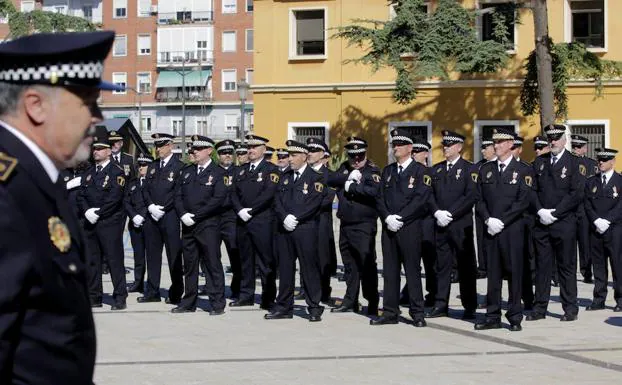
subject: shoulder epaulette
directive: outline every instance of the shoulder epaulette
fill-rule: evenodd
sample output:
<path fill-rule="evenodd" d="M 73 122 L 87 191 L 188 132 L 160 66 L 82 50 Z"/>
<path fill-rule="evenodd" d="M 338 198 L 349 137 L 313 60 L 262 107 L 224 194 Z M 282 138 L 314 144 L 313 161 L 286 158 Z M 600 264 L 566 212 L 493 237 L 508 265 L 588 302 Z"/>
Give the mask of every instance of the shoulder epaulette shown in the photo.
<path fill-rule="evenodd" d="M 18 163 L 17 159 L 9 156 L 1 152 L 0 153 L 0 182 L 6 182 L 10 176 Z"/>
<path fill-rule="evenodd" d="M 124 170 L 120 165 L 113 162 L 112 164 L 119 170 L 122 172 L 124 172 Z"/>

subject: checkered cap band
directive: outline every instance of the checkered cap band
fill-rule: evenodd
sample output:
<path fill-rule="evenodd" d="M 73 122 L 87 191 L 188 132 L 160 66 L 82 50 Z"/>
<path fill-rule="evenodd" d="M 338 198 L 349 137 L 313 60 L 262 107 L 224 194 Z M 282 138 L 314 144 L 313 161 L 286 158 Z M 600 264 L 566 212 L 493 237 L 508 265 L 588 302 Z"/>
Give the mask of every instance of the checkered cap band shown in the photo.
<path fill-rule="evenodd" d="M 311 143 L 306 145 L 311 148 L 316 148 L 322 150 L 324 150 L 324 147 L 320 144 L 315 143 Z"/>
<path fill-rule="evenodd" d="M 277 151 L 277 155 L 280 156 L 285 156 L 289 155 L 289 152 L 287 151 Z"/>
<path fill-rule="evenodd" d="M 239 154 L 243 154 L 248 152 L 248 149 L 246 148 L 239 148 L 235 149 L 235 152 Z"/>
<path fill-rule="evenodd" d="M 537 140 L 533 143 L 536 145 L 548 145 L 548 142 L 544 140 Z"/>
<path fill-rule="evenodd" d="M 454 136 L 443 136 L 442 139 L 443 142 L 456 142 L 463 143 L 464 141 L 462 138 Z"/>
<path fill-rule="evenodd" d="M 324 154 L 325 158 L 327 156 L 330 156 L 330 153 L 329 153 L 325 151 Z"/>
<path fill-rule="evenodd" d="M 545 132 L 547 136 L 548 135 L 560 135 L 565 133 L 565 130 L 559 129 L 550 129 Z"/>
<path fill-rule="evenodd" d="M 597 151 L 596 154 L 597 157 L 616 157 L 617 153 L 618 152 L 614 152 L 606 150 L 601 150 L 603 151 Z"/>
<path fill-rule="evenodd" d="M 405 142 L 411 144 L 413 143 L 413 140 L 410 138 L 405 136 L 401 136 L 397 135 L 399 136 L 393 136 L 391 139 L 392 142 L 397 141 Z"/>
<path fill-rule="evenodd" d="M 580 139 L 571 139 L 571 143 L 576 144 L 587 144 L 588 142 L 586 140 Z"/>
<path fill-rule="evenodd" d="M 137 162 L 142 163 L 151 163 L 152 161 L 152 159 L 145 157 L 138 157 L 137 160 Z"/>
<path fill-rule="evenodd" d="M 264 145 L 267 143 L 262 140 L 258 139 L 250 139 L 245 142 L 250 146 L 253 146 Z"/>
<path fill-rule="evenodd" d="M 356 144 L 363 145 L 367 145 L 364 141 L 355 139 L 351 139 L 347 144 L 348 145 L 352 145 Z"/>
<path fill-rule="evenodd" d="M 234 146 L 232 145 L 223 145 L 218 148 L 218 152 L 222 151 L 233 150 L 234 150 Z"/>
<path fill-rule="evenodd" d="M 514 136 L 510 134 L 506 133 L 499 132 L 495 133 L 494 133 L 492 137 L 493 140 L 514 140 Z"/>
<path fill-rule="evenodd" d="M 97 61 L 96 62 L 66 63 L 60 63 L 43 66 L 36 66 L 23 68 L 0 70 L 0 80 L 13 81 L 39 81 L 43 79 L 50 80 L 54 73 L 57 78 L 82 79 L 100 79 L 103 72 L 103 62 Z"/>
<path fill-rule="evenodd" d="M 171 141 L 173 141 L 173 138 L 165 137 L 161 138 L 158 138 L 154 139 L 154 143 L 163 143 Z"/>
<path fill-rule="evenodd" d="M 491 140 L 485 140 L 480 143 L 484 146 L 487 146 L 492 145 L 495 143 Z"/>
<path fill-rule="evenodd" d="M 207 141 L 193 141 L 192 143 L 192 147 L 213 147 L 213 145 L 211 142 Z"/>
<path fill-rule="evenodd" d="M 308 153 L 308 150 L 305 148 L 297 146 L 288 146 L 288 152 L 306 153 Z"/>
<path fill-rule="evenodd" d="M 428 149 L 427 145 L 420 143 L 414 143 L 413 146 L 413 148 L 421 149 L 427 151 L 429 151 L 429 147 Z"/>
<path fill-rule="evenodd" d="M 367 148 L 361 148 L 357 149 L 347 149 L 347 153 L 350 154 L 354 154 L 363 153 L 367 151 Z"/>

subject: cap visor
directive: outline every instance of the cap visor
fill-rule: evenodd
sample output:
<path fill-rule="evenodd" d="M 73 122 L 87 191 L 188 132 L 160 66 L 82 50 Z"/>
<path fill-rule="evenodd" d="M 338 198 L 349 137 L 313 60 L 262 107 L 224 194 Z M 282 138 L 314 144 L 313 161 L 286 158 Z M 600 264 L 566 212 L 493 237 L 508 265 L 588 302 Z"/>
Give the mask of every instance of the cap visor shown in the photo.
<path fill-rule="evenodd" d="M 109 82 L 105 81 L 101 81 L 98 86 L 97 88 L 101 90 L 116 91 L 125 91 L 126 89 L 125 87 Z"/>

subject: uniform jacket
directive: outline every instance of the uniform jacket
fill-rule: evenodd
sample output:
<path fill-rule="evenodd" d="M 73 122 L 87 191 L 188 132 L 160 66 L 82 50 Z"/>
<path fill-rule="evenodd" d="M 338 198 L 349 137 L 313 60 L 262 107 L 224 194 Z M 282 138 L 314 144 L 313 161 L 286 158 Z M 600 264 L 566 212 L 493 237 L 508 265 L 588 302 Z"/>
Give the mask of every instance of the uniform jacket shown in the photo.
<path fill-rule="evenodd" d="M 611 222 L 611 226 L 622 224 L 622 176 L 616 172 L 613 172 L 612 176 L 605 186 L 602 186 L 602 177 L 599 175 L 592 176 L 586 181 L 585 192 L 585 210 L 591 226 L 594 230 L 593 222 L 599 218 L 605 219 Z"/>
<path fill-rule="evenodd" d="M 437 164 L 432 167 L 432 183 L 433 193 L 430 197 L 430 214 L 434 214 L 438 210 L 447 210 L 452 214 L 453 220 L 448 226 L 460 228 L 472 226 L 472 209 L 478 198 L 477 187 L 477 167 L 470 162 L 460 157 L 452 167 L 448 173 L 447 168 L 447 161 L 443 161 Z"/>
<path fill-rule="evenodd" d="M 77 202 L 77 198 L 80 192 L 81 188 L 80 183 L 74 187 L 67 190 L 69 204 L 76 217 L 76 218 L 80 218 L 80 215 Z M 82 170 L 74 169 L 66 169 L 61 171 L 59 176 L 65 185 L 74 179 L 82 176 L 83 172 Z"/>
<path fill-rule="evenodd" d="M 250 170 L 250 163 L 248 163 L 238 169 L 233 181 L 233 192 L 231 196 L 234 209 L 236 213 L 245 208 L 250 208 L 252 217 L 250 221 L 261 219 L 272 219 L 274 214 L 272 208 L 276 191 L 279 181 L 279 171 L 272 163 L 262 160 L 252 173 Z"/>
<path fill-rule="evenodd" d="M 124 187 L 126 182 L 124 174 L 121 168 L 114 162 L 110 161 L 98 174 L 96 171 L 96 165 L 92 165 L 83 175 L 81 189 L 78 199 L 78 205 L 82 217 L 89 208 L 98 208 L 99 221 L 110 219 L 121 219 L 123 212 Z"/>
<path fill-rule="evenodd" d="M 337 191 L 333 188 L 327 188 L 325 191 L 325 195 L 323 199 L 321 204 L 320 211 L 321 215 L 326 217 L 330 217 L 332 224 L 332 218 L 333 202 Z M 324 165 L 316 171 L 321 174 L 324 182 L 325 182 L 329 179 L 329 175 L 334 173 Z M 353 188 L 356 186 L 352 186 Z"/>
<path fill-rule="evenodd" d="M 123 171 L 125 176 L 131 180 L 135 177 L 134 160 L 132 156 L 126 153 L 122 152 L 120 154 L 120 162 L 117 163 L 111 155 L 111 161 L 115 163 L 120 166 Z"/>
<path fill-rule="evenodd" d="M 587 178 L 591 177 L 600 173 L 597 161 L 593 159 L 586 156 L 578 157 L 579 163 L 585 167 L 586 173 L 585 177 Z M 585 211 L 584 202 L 579 204 L 577 211 L 577 218 L 580 222 L 585 216 Z"/>
<path fill-rule="evenodd" d="M 162 170 L 160 166 L 161 160 L 157 160 L 151 163 L 148 167 L 146 178 L 147 183 L 143 190 L 147 208 L 152 204 L 163 206 L 165 213 L 174 209 L 174 200 L 176 195 L 177 183 L 182 169 L 185 165 L 174 154 Z"/>
<path fill-rule="evenodd" d="M 328 175 L 328 186 L 336 188 L 339 201 L 337 216 L 342 222 L 351 223 L 371 222 L 376 223 L 378 216 L 376 207 L 377 201 L 380 191 L 380 170 L 372 161 L 367 160 L 365 166 L 359 170 L 362 175 L 361 183 L 352 183 L 349 191 L 345 192 L 345 183 L 349 175 L 353 168 L 347 161 L 342 164 L 337 171 Z"/>
<path fill-rule="evenodd" d="M 204 224 L 219 225 L 220 221 L 220 215 L 223 211 L 223 206 L 226 197 L 225 176 L 222 168 L 212 161 L 201 173 L 197 174 L 198 166 L 193 164 L 185 167 L 182 171 L 176 198 L 175 203 L 177 212 L 180 217 L 187 213 L 194 214 L 193 220 L 197 223 L 195 226 L 200 227 Z"/>
<path fill-rule="evenodd" d="M 281 225 L 285 218 L 290 214 L 296 217 L 298 221 L 298 227 L 308 224 L 318 225 L 318 216 L 322 202 L 326 194 L 322 174 L 307 166 L 296 182 L 294 182 L 294 170 L 291 170 L 282 176 L 278 186 L 278 191 L 275 198 L 275 210 L 278 221 Z"/>
<path fill-rule="evenodd" d="M 126 187 L 125 192 L 124 204 L 125 210 L 131 220 L 134 216 L 139 215 L 146 219 L 148 218 L 148 212 L 146 204 L 143 193 L 143 190 L 146 183 L 146 178 L 143 180 L 142 187 L 141 184 L 140 178 L 136 178 L 130 182 Z"/>
<path fill-rule="evenodd" d="M 232 195 L 234 190 L 233 185 L 234 176 L 237 175 L 237 171 L 242 167 L 232 165 L 227 169 L 221 166 L 218 166 L 222 169 L 223 175 L 226 179 L 225 178 L 226 195 L 225 200 L 223 204 L 223 211 L 221 215 L 221 220 L 226 221 L 236 220 L 237 216 L 236 212 L 234 210 L 232 200 Z"/>
<path fill-rule="evenodd" d="M 79 226 L 67 202 L 64 182 L 53 184 L 40 163 L 26 146 L 9 132 L 0 126 L 0 162 L 7 167 L 14 165 L 13 171 L 7 168 L 0 174 L 7 178 L 0 183 L 0 280 L 2 287 L 0 293 L 0 384 L 92 384 L 96 348 L 95 331 L 86 281 L 84 246 Z"/>

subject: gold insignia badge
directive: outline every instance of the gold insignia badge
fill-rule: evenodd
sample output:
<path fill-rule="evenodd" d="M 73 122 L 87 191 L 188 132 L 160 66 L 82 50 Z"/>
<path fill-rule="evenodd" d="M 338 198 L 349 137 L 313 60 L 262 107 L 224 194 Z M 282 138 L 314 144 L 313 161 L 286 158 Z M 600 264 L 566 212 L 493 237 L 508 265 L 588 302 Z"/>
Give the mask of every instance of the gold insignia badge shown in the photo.
<path fill-rule="evenodd" d="M 65 176 L 64 179 L 65 182 L 69 181 L 69 176 Z"/>
<path fill-rule="evenodd" d="M 543 162 L 540 166 L 540 171 L 543 171 L 544 169 L 544 164 Z"/>
<path fill-rule="evenodd" d="M 102 187 L 106 187 L 108 183 L 110 178 L 109 179 L 109 175 L 106 175 L 102 185 Z"/>
<path fill-rule="evenodd" d="M 230 186 L 232 183 L 232 177 L 230 176 L 224 176 L 224 182 L 225 186 Z"/>
<path fill-rule="evenodd" d="M 262 172 L 259 172 L 258 175 L 257 182 L 262 182 L 263 180 L 262 176 Z"/>
<path fill-rule="evenodd" d="M 187 173 L 184 175 L 184 179 L 187 179 L 190 175 L 191 174 Z"/>
<path fill-rule="evenodd" d="M 586 171 L 587 171 L 585 166 L 583 165 L 579 165 L 579 170 L 580 174 L 584 176 L 586 175 Z"/>
<path fill-rule="evenodd" d="M 117 182 L 119 186 L 123 187 L 125 184 L 125 178 L 122 176 L 118 176 L 117 178 Z"/>
<path fill-rule="evenodd" d="M 518 173 L 519 172 L 514 171 L 512 177 L 512 181 L 511 179 L 510 184 L 515 184 L 517 183 Z"/>
<path fill-rule="evenodd" d="M 462 169 L 457 169 L 456 174 L 456 180 L 460 180 L 458 179 L 460 178 Z"/>
<path fill-rule="evenodd" d="M 564 166 L 562 169 L 560 177 L 562 179 L 566 178 L 567 174 L 566 176 L 567 168 Z"/>
<path fill-rule="evenodd" d="M 87 182 L 89 182 L 91 180 L 92 176 L 90 173 L 88 176 L 87 174 L 86 181 Z"/>
<path fill-rule="evenodd" d="M 372 174 L 372 178 L 374 182 L 379 183 L 381 178 L 380 177 L 378 174 Z"/>
<path fill-rule="evenodd" d="M 71 239 L 69 230 L 59 217 L 53 216 L 48 219 L 48 227 L 50 239 L 54 245 L 60 252 L 65 253 L 69 251 L 71 246 Z"/>
<path fill-rule="evenodd" d="M 174 179 L 174 172 L 171 171 L 168 178 L 167 179 L 168 181 L 172 182 L 174 181 L 173 177 Z"/>
<path fill-rule="evenodd" d="M 279 175 L 275 173 L 271 173 L 270 175 L 270 179 L 274 184 L 275 182 L 275 184 L 279 182 Z"/>
<path fill-rule="evenodd" d="M 323 191 L 324 186 L 323 184 L 319 182 L 315 182 L 314 184 L 315 188 L 316 191 L 320 193 Z"/>
<path fill-rule="evenodd" d="M 303 188 L 302 193 L 306 195 L 307 193 L 308 195 L 308 183 L 305 182 L 303 186 Z"/>
<path fill-rule="evenodd" d="M 525 184 L 529 187 L 533 186 L 532 185 L 532 177 L 530 176 L 525 176 Z"/>
<path fill-rule="evenodd" d="M 13 171 L 15 167 L 18 163 L 17 159 L 9 156 L 1 152 L 0 153 L 0 181 L 3 182 L 7 180 Z"/>
<path fill-rule="evenodd" d="M 414 183 L 415 179 L 412 175 L 409 180 L 408 188 L 411 189 L 414 187 Z"/>
<path fill-rule="evenodd" d="M 476 172 L 472 173 L 471 172 L 471 177 L 473 181 L 473 182 L 477 183 L 478 177 L 478 173 L 474 173 Z"/>
<path fill-rule="evenodd" d="M 128 165 L 123 165 L 124 169 L 124 172 L 126 176 L 129 176 L 130 174 L 130 166 Z"/>
<path fill-rule="evenodd" d="M 348 170 L 346 169 L 345 168 L 343 172 L 344 176 L 346 174 L 348 174 Z"/>
<path fill-rule="evenodd" d="M 425 185 L 430 186 L 431 186 L 431 177 L 427 175 L 424 175 L 423 177 L 423 181 Z"/>
<path fill-rule="evenodd" d="M 619 195 L 617 191 L 617 187 L 615 186 L 613 186 L 613 198 L 616 199 Z"/>

